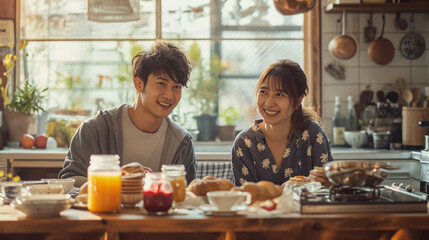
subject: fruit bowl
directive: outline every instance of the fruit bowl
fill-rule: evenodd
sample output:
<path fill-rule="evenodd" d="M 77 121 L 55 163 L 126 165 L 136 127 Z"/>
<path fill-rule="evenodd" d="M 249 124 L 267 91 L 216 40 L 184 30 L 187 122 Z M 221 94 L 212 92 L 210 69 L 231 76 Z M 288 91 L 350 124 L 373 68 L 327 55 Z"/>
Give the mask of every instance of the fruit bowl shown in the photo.
<path fill-rule="evenodd" d="M 345 131 L 344 134 L 345 139 L 346 143 L 350 145 L 353 148 L 360 148 L 364 146 L 367 142 L 368 137 L 365 131 Z"/>

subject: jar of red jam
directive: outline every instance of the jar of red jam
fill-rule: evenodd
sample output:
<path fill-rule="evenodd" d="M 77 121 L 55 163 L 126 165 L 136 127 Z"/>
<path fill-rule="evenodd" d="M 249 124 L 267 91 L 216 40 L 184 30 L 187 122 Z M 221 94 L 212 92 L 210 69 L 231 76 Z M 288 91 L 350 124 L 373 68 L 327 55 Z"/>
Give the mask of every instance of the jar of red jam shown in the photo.
<path fill-rule="evenodd" d="M 143 205 L 146 210 L 149 214 L 163 215 L 167 214 L 168 210 L 172 207 L 173 199 L 173 189 L 170 182 L 167 178 L 165 174 L 160 172 L 155 172 L 151 173 L 147 173 L 145 177 L 145 182 L 143 190 Z"/>

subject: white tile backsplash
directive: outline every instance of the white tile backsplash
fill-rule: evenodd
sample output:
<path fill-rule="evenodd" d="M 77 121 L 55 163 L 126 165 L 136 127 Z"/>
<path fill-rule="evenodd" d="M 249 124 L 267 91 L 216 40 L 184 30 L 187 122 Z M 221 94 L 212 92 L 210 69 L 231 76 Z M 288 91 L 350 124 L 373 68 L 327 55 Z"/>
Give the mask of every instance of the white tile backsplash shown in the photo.
<path fill-rule="evenodd" d="M 410 60 L 404 57 L 400 51 L 400 42 L 405 35 L 412 31 L 410 21 L 412 13 L 401 13 L 400 17 L 406 20 L 408 27 L 404 30 L 400 30 L 395 27 L 395 23 L 396 13 L 391 13 L 385 14 L 386 19 L 384 37 L 390 40 L 393 44 L 395 48 L 395 56 L 391 63 L 384 65 L 379 65 L 373 62 L 368 55 L 367 50 L 369 43 L 365 43 L 364 34 L 364 29 L 368 25 L 369 13 L 347 13 L 347 25 L 346 32 L 356 38 L 358 43 L 358 52 L 354 57 L 348 60 L 337 60 L 337 62 L 345 66 L 345 74 L 346 78 L 343 80 L 336 80 L 323 69 L 327 65 L 335 60 L 329 53 L 328 48 L 329 41 L 340 33 L 341 29 L 336 21 L 342 15 L 338 13 L 332 14 L 325 13 L 322 9 L 322 54 L 322 114 L 324 127 L 327 135 L 331 139 L 331 121 L 334 105 L 334 96 L 339 95 L 342 101 L 342 111 L 345 115 L 347 108 L 347 96 L 351 95 L 357 103 L 360 93 L 368 84 L 374 92 L 374 100 L 377 100 L 375 92 L 379 90 L 388 91 L 395 80 L 401 77 L 405 79 L 408 88 L 417 87 L 424 89 L 424 87 L 429 87 L 429 13 L 418 13 L 414 14 L 415 26 L 415 32 L 423 36 L 426 43 L 426 51 L 421 57 L 415 60 Z M 380 36 L 382 28 L 382 13 L 373 13 L 373 24 L 377 29 L 376 38 Z"/>

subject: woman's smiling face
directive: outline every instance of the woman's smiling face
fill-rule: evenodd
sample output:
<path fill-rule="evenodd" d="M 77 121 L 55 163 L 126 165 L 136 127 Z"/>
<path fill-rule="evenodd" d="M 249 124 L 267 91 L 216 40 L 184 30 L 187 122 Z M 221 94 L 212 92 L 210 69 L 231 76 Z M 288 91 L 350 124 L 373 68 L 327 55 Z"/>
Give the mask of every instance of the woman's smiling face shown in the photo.
<path fill-rule="evenodd" d="M 257 97 L 257 104 L 258 110 L 263 119 L 265 123 L 273 125 L 283 124 L 291 120 L 292 115 L 295 109 L 293 100 L 290 97 L 285 91 L 280 89 L 278 82 L 281 79 L 275 79 L 270 77 L 263 82 L 258 90 Z"/>

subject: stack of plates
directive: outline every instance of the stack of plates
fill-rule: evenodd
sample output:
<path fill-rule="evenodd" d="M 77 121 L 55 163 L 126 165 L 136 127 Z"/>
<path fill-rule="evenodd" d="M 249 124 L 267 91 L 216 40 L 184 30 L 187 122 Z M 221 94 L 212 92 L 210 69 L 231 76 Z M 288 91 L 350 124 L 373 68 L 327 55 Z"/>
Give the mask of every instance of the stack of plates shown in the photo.
<path fill-rule="evenodd" d="M 125 207 L 133 207 L 142 200 L 143 190 L 143 181 L 142 183 L 143 174 L 139 173 L 135 173 L 137 174 L 133 174 L 126 176 L 122 176 L 122 184 L 121 193 L 122 205 Z"/>

